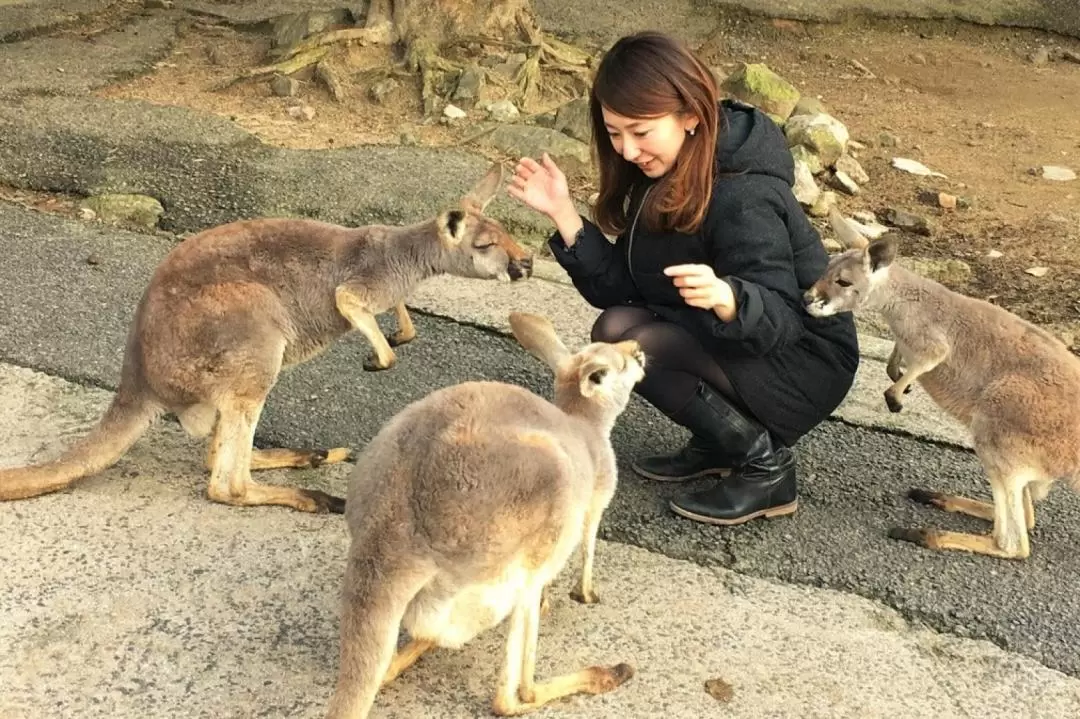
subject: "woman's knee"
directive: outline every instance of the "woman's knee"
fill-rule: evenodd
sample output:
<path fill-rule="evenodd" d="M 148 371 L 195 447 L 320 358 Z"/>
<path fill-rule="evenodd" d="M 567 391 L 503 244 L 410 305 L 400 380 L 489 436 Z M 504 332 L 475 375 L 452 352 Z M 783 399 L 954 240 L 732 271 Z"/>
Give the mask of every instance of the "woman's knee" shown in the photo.
<path fill-rule="evenodd" d="M 628 339 L 627 335 L 637 327 L 643 324 L 655 321 L 654 315 L 649 311 L 639 307 L 617 306 L 604 310 L 595 321 L 591 331 L 591 341 L 596 342 L 603 342 L 612 343 Z"/>

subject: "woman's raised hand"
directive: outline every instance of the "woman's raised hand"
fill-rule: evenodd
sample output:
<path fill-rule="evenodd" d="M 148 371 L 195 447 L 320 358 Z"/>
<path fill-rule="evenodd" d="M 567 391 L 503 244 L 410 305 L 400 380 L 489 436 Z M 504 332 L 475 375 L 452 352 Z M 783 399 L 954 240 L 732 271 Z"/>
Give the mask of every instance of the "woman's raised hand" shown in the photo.
<path fill-rule="evenodd" d="M 550 158 L 547 153 L 543 153 L 540 163 L 529 157 L 522 158 L 516 166 L 515 173 L 507 189 L 509 194 L 533 209 L 554 219 L 573 207 L 565 175 Z"/>

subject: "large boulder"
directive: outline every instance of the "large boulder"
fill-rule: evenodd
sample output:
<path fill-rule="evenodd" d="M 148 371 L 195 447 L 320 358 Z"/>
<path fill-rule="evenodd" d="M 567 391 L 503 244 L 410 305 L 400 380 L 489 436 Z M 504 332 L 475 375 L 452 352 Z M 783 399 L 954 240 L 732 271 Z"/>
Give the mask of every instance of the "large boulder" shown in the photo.
<path fill-rule="evenodd" d="M 754 106 L 777 119 L 781 125 L 792 113 L 801 96 L 797 88 L 763 64 L 751 64 L 743 63 L 738 69 L 726 78 L 721 88 L 736 99 Z"/>

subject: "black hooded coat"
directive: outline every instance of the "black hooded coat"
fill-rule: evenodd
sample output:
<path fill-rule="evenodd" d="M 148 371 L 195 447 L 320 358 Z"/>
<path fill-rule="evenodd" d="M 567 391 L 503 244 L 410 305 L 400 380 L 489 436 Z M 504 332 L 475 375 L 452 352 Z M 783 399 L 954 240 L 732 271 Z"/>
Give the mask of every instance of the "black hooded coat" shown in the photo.
<path fill-rule="evenodd" d="M 601 310 L 618 305 L 642 306 L 690 331 L 727 374 L 738 395 L 759 421 L 788 446 L 828 416 L 844 398 L 852 385 L 860 357 L 852 314 L 816 319 L 803 310 L 802 295 L 824 271 L 829 260 L 817 233 L 793 195 L 794 164 L 783 133 L 771 119 L 752 107 L 724 100 L 716 157 L 717 171 L 709 209 L 701 229 L 694 235 L 651 229 L 634 220 L 646 192 L 654 184 L 647 179 L 631 193 L 629 229 L 612 242 L 590 221 L 569 250 L 556 232 L 549 246 L 586 301 Z M 738 315 L 730 322 L 723 322 L 712 312 L 686 305 L 663 268 L 684 263 L 707 264 L 734 289 Z"/>

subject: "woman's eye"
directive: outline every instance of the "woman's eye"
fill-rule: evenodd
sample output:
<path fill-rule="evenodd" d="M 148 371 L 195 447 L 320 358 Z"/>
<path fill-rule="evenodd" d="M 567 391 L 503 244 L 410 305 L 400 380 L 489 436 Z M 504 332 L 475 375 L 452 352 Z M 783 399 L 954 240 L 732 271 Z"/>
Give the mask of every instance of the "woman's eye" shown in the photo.
<path fill-rule="evenodd" d="M 636 137 L 644 137 L 648 135 L 651 131 L 652 130 L 643 130 L 641 131 L 637 131 L 634 133 Z"/>

